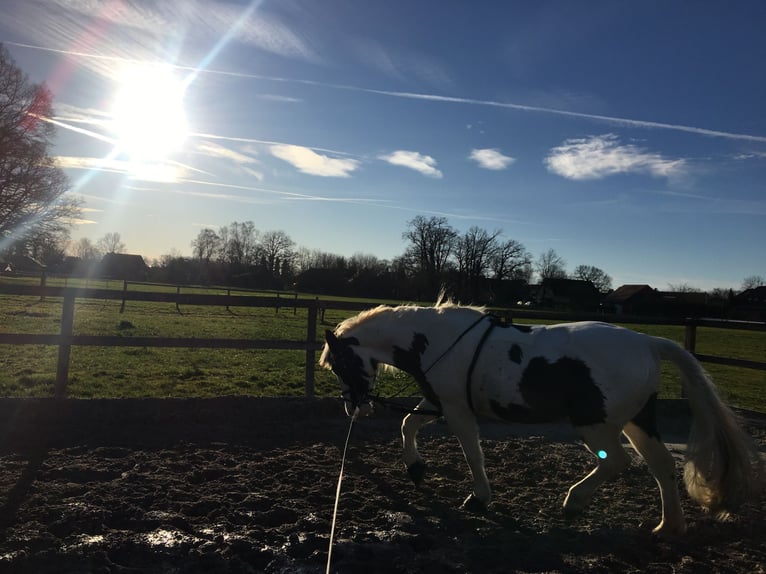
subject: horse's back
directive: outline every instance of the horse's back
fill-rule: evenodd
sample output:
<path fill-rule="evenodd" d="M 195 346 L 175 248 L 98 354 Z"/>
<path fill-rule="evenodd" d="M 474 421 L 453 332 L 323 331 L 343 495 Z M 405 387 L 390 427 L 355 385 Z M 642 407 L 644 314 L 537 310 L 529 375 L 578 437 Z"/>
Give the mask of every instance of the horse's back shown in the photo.
<path fill-rule="evenodd" d="M 508 364 L 496 372 L 505 380 L 496 379 L 487 387 L 488 394 L 495 396 L 489 402 L 492 413 L 508 420 L 511 413 L 534 422 L 543 419 L 568 418 L 576 425 L 596 424 L 609 420 L 622 425 L 634 416 L 657 390 L 659 382 L 659 363 L 644 334 L 607 323 L 590 321 L 535 327 L 531 329 L 510 331 L 493 345 L 496 359 Z M 487 370 L 489 380 L 495 377 Z M 508 336 L 512 341 L 500 342 Z"/>

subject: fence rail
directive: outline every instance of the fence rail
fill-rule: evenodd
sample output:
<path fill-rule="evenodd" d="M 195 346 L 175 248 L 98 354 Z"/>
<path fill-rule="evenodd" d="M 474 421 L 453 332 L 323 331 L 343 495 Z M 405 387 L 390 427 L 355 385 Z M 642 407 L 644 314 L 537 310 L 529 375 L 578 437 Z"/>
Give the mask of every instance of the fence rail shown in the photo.
<path fill-rule="evenodd" d="M 63 299 L 60 334 L 34 334 L 0 333 L 0 345 L 53 345 L 59 348 L 54 395 L 60 398 L 66 397 L 72 346 L 211 348 L 305 350 L 305 393 L 307 397 L 314 397 L 316 354 L 322 347 L 317 340 L 317 325 L 319 316 L 323 319 L 325 309 L 356 311 L 367 309 L 370 305 L 365 303 L 308 299 L 222 294 L 196 294 L 165 292 L 118 290 L 86 288 L 0 284 L 0 296 L 9 295 Z M 73 333 L 75 302 L 79 299 L 99 299 L 124 301 L 167 302 L 178 305 L 273 308 L 288 307 L 294 309 L 307 308 L 306 337 L 301 340 L 270 339 L 266 340 L 211 338 L 151 337 L 132 337 L 77 335 Z M 680 325 L 685 326 L 685 347 L 701 361 L 766 371 L 766 363 L 755 361 L 699 354 L 695 353 L 697 327 L 709 327 L 758 331 L 766 331 L 766 323 L 706 319 L 668 320 L 654 320 L 639 318 L 609 317 L 621 323 Z M 498 313 L 507 321 L 530 319 L 554 319 L 553 314 L 513 310 Z M 556 320 L 605 320 L 605 315 L 558 315 Z"/>

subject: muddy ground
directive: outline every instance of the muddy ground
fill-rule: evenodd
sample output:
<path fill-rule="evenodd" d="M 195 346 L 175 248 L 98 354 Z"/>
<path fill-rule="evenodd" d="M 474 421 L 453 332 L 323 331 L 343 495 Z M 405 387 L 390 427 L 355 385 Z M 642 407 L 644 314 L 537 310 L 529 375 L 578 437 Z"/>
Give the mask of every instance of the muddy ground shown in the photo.
<path fill-rule="evenodd" d="M 325 571 L 335 491 L 348 424 L 335 401 L 216 399 L 203 401 L 0 401 L 0 571 L 17 573 L 80 572 L 225 572 L 311 573 Z M 423 431 L 419 446 L 430 468 L 423 487 L 414 488 L 401 465 L 397 417 L 380 415 L 357 423 L 352 430 L 333 551 L 333 572 L 372 574 L 376 572 L 640 572 L 659 573 L 766 572 L 765 501 L 748 503 L 732 521 L 720 522 L 703 513 L 684 495 L 683 502 L 689 525 L 687 537 L 673 543 L 657 541 L 649 534 L 660 518 L 658 491 L 646 468 L 634 455 L 634 466 L 599 492 L 587 514 L 572 522 L 565 521 L 560 510 L 567 488 L 589 470 L 594 460 L 565 430 L 529 426 L 528 431 L 485 425 L 483 445 L 495 500 L 485 515 L 471 515 L 458 508 L 470 489 L 467 469 L 456 441 L 439 422 Z M 668 436 L 683 434 L 682 416 L 674 411 L 665 417 Z M 749 427 L 762 449 L 766 448 L 766 428 L 756 419 Z"/>

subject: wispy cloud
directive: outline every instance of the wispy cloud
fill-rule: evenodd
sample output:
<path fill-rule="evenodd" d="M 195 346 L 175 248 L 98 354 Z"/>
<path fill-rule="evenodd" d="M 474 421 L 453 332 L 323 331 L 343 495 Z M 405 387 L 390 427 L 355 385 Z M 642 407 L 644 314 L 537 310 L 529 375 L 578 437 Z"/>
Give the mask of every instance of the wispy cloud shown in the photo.
<path fill-rule="evenodd" d="M 208 68 L 203 70 L 190 66 L 174 65 L 178 69 L 202 73 L 261 80 L 281 83 L 312 86 L 373 94 L 382 96 L 436 102 L 509 109 L 519 111 L 550 114 L 595 121 L 615 125 L 648 129 L 656 129 L 676 131 L 706 136 L 761 143 L 766 143 L 766 136 L 709 129 L 704 127 L 669 123 L 647 120 L 585 113 L 541 106 L 526 105 L 517 103 L 421 93 L 374 89 L 351 85 L 330 83 L 296 78 L 290 78 Z M 128 62 L 140 62 L 135 57 L 111 56 L 89 53 L 82 50 L 65 50 L 14 42 L 5 42 L 14 46 L 57 53 L 105 62 L 109 68 L 109 62 L 119 61 Z"/>
<path fill-rule="evenodd" d="M 569 139 L 559 146 L 552 149 L 548 156 L 544 161 L 549 171 L 566 178 L 576 180 L 599 179 L 612 175 L 623 173 L 645 173 L 657 177 L 670 177 L 683 174 L 687 168 L 684 159 L 667 159 L 658 153 L 650 152 L 631 144 L 621 144 L 615 134 L 605 134 L 587 138 Z"/>
<path fill-rule="evenodd" d="M 419 172 L 427 176 L 435 178 L 443 178 L 442 172 L 436 168 L 437 162 L 433 157 L 414 151 L 398 150 L 388 154 L 379 156 L 379 159 L 386 161 L 393 165 L 405 167 Z"/>
<path fill-rule="evenodd" d="M 505 169 L 515 162 L 515 158 L 503 154 L 496 149 L 490 148 L 483 149 L 473 149 L 468 157 L 477 162 L 480 167 L 490 170 L 503 170 Z"/>
<path fill-rule="evenodd" d="M 117 3 L 95 3 L 90 0 L 31 0 L 19 4 L 19 11 L 8 13 L 9 25 L 42 43 L 56 45 L 70 45 L 73 38 L 78 38 L 80 46 L 98 42 L 99 31 L 109 29 L 110 40 L 118 36 L 125 54 L 136 53 L 136 49 L 149 53 L 154 48 L 166 46 L 172 32 L 193 30 L 197 38 L 212 45 L 224 38 L 287 58 L 313 62 L 321 61 L 316 51 L 300 36 L 273 15 L 260 9 L 263 2 L 256 0 L 243 5 L 215 0 L 186 0 L 182 2 L 146 2 L 124 1 Z"/>
<path fill-rule="evenodd" d="M 270 151 L 274 157 L 289 163 L 305 174 L 327 177 L 349 177 L 360 165 L 359 161 L 347 158 L 339 159 L 320 154 L 307 147 L 285 144 L 270 146 Z"/>
<path fill-rule="evenodd" d="M 196 145 L 196 150 L 203 155 L 210 157 L 221 159 L 225 159 L 241 165 L 253 164 L 258 163 L 258 160 L 251 156 L 239 152 L 212 142 L 202 142 Z"/>

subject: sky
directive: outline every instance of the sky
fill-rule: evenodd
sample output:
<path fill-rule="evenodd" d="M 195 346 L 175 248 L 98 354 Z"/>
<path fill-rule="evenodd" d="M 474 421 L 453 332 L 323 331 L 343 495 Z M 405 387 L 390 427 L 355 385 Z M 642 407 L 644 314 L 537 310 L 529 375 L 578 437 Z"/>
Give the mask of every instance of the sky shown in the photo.
<path fill-rule="evenodd" d="M 151 260 L 172 252 L 192 256 L 191 241 L 203 230 L 251 220 L 259 231 L 285 231 L 298 246 L 351 257 L 358 252 L 389 260 L 404 253 L 407 224 L 418 215 L 444 217 L 460 234 L 475 226 L 522 243 L 535 258 L 553 248 L 571 273 L 577 265 L 598 266 L 612 277 L 614 285 L 645 283 L 661 290 L 684 284 L 704 290 L 740 287 L 745 276 L 766 276 L 766 5 L 756 0 L 737 2 L 614 1 L 300 0 L 3 0 L 0 10 L 0 41 L 32 82 L 44 82 L 53 91 L 57 134 L 52 152 L 71 179 L 70 194 L 83 200 L 82 216 L 73 226 L 72 239 L 119 233 L 128 250 Z"/>

